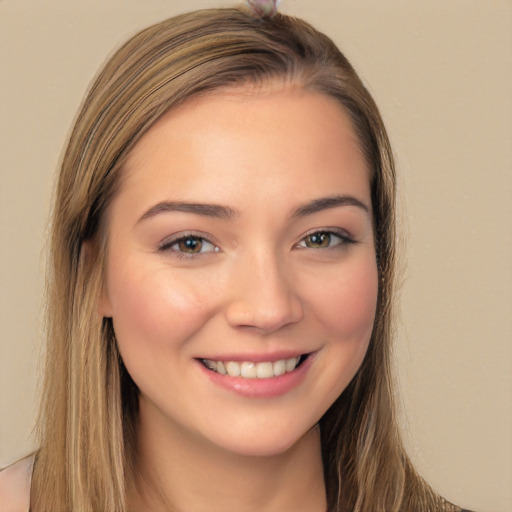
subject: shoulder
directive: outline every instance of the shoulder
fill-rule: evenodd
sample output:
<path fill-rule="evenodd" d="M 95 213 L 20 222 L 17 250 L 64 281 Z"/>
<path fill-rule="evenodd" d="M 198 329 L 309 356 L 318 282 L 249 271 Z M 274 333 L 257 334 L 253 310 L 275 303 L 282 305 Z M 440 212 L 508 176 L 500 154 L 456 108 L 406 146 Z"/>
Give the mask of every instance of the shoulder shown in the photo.
<path fill-rule="evenodd" d="M 33 461 L 33 457 L 27 457 L 0 471 L 0 512 L 28 512 L 30 504 L 30 490 Z"/>

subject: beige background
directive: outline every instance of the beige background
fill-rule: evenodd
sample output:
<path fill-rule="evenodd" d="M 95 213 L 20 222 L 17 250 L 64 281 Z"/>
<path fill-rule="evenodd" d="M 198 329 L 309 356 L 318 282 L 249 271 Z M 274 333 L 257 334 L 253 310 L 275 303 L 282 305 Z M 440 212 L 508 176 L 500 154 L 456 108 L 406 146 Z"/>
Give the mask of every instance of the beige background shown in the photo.
<path fill-rule="evenodd" d="M 397 351 L 402 400 L 406 410 L 403 428 L 412 457 L 425 477 L 448 499 L 482 512 L 512 511 L 512 4 L 511 0 L 282 0 L 282 10 L 304 17 L 335 39 L 368 84 L 383 112 L 398 158 L 408 241 L 408 260 Z M 30 431 L 33 426 L 39 349 L 44 244 L 52 182 L 64 141 L 88 83 L 109 52 L 138 28 L 187 9 L 230 4 L 219 0 L 86 0 L 0 0 L 0 148 L 1 164 L 0 181 L 0 467 L 31 449 Z"/>

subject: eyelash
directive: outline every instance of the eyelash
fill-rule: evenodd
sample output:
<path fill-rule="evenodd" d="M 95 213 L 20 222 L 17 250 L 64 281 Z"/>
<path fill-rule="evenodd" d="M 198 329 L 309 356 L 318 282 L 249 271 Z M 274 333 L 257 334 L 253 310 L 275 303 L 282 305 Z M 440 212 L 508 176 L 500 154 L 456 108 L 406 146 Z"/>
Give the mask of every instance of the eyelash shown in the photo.
<path fill-rule="evenodd" d="M 346 248 L 347 245 L 355 244 L 358 242 L 348 235 L 346 231 L 337 229 L 331 229 L 325 229 L 315 230 L 311 232 L 306 234 L 299 242 L 295 247 L 299 249 L 316 249 L 333 250 Z M 315 236 L 327 236 L 329 244 L 335 237 L 339 241 L 333 245 L 330 245 L 326 247 L 317 247 L 315 248 L 304 245 L 307 239 L 310 239 Z"/>
<path fill-rule="evenodd" d="M 186 234 L 181 234 L 180 236 L 162 241 L 158 248 L 159 252 L 173 252 L 175 256 L 180 259 L 187 258 L 193 258 L 211 253 L 220 251 L 219 247 L 207 239 L 203 234 L 193 233 L 188 233 Z M 198 241 L 202 244 L 208 244 L 212 246 L 213 250 L 194 252 L 189 253 L 178 249 L 172 249 L 172 247 L 182 242 L 191 241 L 193 240 Z"/>
<path fill-rule="evenodd" d="M 210 241 L 207 237 L 202 234 L 194 233 L 188 233 L 180 236 L 162 241 L 158 248 L 158 252 L 173 252 L 175 256 L 180 259 L 187 258 L 194 258 L 206 255 L 215 252 L 220 252 L 220 248 Z M 312 231 L 306 235 L 293 247 L 300 250 L 307 249 L 316 249 L 330 250 L 343 249 L 348 245 L 358 243 L 343 230 L 325 229 Z M 199 251 L 197 252 L 189 252 L 179 249 L 171 249 L 174 246 L 188 241 L 195 241 L 202 244 Z M 327 236 L 329 245 L 325 247 L 308 247 L 305 240 L 310 239 L 315 236 Z M 212 246 L 213 250 L 201 251 L 203 244 L 208 244 Z M 330 245 L 334 237 L 337 241 L 334 245 Z"/>

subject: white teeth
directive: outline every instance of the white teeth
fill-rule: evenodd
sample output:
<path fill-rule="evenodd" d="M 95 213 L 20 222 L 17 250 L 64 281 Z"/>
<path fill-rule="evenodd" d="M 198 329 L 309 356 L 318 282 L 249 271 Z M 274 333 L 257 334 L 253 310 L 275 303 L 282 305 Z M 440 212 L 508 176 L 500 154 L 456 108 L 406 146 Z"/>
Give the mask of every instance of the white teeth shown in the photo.
<path fill-rule="evenodd" d="M 258 378 L 270 378 L 274 376 L 273 369 L 273 364 L 270 362 L 261 362 L 256 365 L 257 375 Z"/>
<path fill-rule="evenodd" d="M 230 361 L 225 364 L 225 367 L 228 375 L 233 377 L 237 377 L 240 376 L 241 372 L 240 364 L 236 362 Z"/>
<path fill-rule="evenodd" d="M 228 375 L 234 377 L 240 377 L 250 379 L 258 378 L 261 379 L 266 379 L 283 375 L 292 371 L 296 368 L 300 360 L 300 356 L 288 359 L 271 362 L 256 362 L 247 361 L 240 363 L 233 361 L 224 362 L 207 359 L 202 360 L 204 365 L 211 370 L 223 375 Z"/>
<path fill-rule="evenodd" d="M 210 360 L 205 359 L 204 362 L 205 366 L 211 370 L 217 371 L 217 362 Z"/>
<path fill-rule="evenodd" d="M 293 358 L 285 360 L 286 371 L 289 372 L 293 370 L 296 366 L 297 365 L 300 358 L 296 357 L 298 358 Z"/>
<path fill-rule="evenodd" d="M 255 364 L 251 362 L 243 362 L 241 365 L 240 375 L 245 378 L 256 378 L 257 376 L 257 368 Z"/>
<path fill-rule="evenodd" d="M 286 373 L 286 363 L 284 360 L 280 360 L 273 363 L 273 372 L 274 376 L 278 376 L 282 375 Z"/>
<path fill-rule="evenodd" d="M 227 373 L 224 363 L 220 361 L 216 362 L 216 369 L 217 373 L 224 375 Z"/>

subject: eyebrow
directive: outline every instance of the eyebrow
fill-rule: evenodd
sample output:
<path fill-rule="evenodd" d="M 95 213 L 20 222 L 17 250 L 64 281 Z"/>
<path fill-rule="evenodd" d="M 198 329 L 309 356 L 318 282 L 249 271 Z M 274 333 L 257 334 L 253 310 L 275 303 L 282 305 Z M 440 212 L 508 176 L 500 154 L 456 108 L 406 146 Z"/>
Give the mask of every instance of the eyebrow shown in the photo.
<path fill-rule="evenodd" d="M 161 213 L 174 212 L 181 212 L 229 220 L 239 215 L 238 211 L 222 205 L 203 203 L 195 203 L 171 201 L 164 201 L 157 204 L 152 207 L 142 215 L 138 222 L 151 218 Z M 324 210 L 342 206 L 355 206 L 363 210 L 364 212 L 369 213 L 369 207 L 357 198 L 347 195 L 341 195 L 315 199 L 299 207 L 292 213 L 291 218 L 298 218 L 308 216 Z"/>
<path fill-rule="evenodd" d="M 355 197 L 347 195 L 343 195 L 339 196 L 334 196 L 316 199 L 296 209 L 292 215 L 292 218 L 297 218 L 307 216 L 324 210 L 342 206 L 354 206 L 363 210 L 364 212 L 369 213 L 369 207 L 364 203 Z"/>
<path fill-rule="evenodd" d="M 194 203 L 170 201 L 165 201 L 159 203 L 152 207 L 142 215 L 138 222 L 150 218 L 162 213 L 171 212 L 179 212 L 190 213 L 205 216 L 224 219 L 230 219 L 236 216 L 237 212 L 229 207 L 213 204 Z"/>

